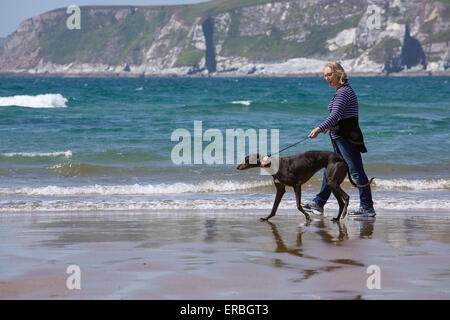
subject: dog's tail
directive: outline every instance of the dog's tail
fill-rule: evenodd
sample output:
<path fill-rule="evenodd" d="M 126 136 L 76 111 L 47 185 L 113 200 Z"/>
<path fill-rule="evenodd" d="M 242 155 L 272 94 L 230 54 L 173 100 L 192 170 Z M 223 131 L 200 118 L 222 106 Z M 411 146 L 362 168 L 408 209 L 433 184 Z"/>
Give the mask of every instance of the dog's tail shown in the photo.
<path fill-rule="evenodd" d="M 348 176 L 349 180 L 353 186 L 357 187 L 358 188 L 364 188 L 370 185 L 375 178 L 376 177 L 372 177 L 367 184 L 363 185 L 358 185 L 352 178 L 350 173 L 350 169 L 348 168 L 347 167 Z"/>

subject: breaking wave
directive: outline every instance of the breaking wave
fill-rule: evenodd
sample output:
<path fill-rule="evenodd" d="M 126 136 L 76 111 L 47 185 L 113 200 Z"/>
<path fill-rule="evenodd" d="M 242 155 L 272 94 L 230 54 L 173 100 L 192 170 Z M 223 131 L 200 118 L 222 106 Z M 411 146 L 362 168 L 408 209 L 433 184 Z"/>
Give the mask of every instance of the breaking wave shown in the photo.
<path fill-rule="evenodd" d="M 450 178 L 439 178 L 437 179 L 375 179 L 373 183 L 377 189 L 388 190 L 412 190 L 417 191 L 424 190 L 422 191 L 431 190 L 450 190 Z"/>
<path fill-rule="evenodd" d="M 183 182 L 168 184 L 164 183 L 156 184 L 113 185 L 99 185 L 99 184 L 83 186 L 50 186 L 32 187 L 0 188 L 0 195 L 65 196 L 75 196 L 79 195 L 90 196 L 104 196 L 153 195 L 168 195 L 192 193 L 216 193 L 239 192 L 251 192 L 267 190 L 273 187 L 273 182 L 270 178 L 265 180 L 249 181 L 223 180 L 206 180 L 195 183 L 181 183 Z M 376 179 L 374 188 L 380 190 L 418 191 L 439 190 L 446 190 L 450 189 L 450 182 L 448 178 L 446 179 L 430 179 L 418 180 L 396 179 L 390 180 Z M 72 167 L 72 164 L 55 165 L 52 170 L 64 170 L 67 175 L 71 169 L 71 175 L 79 174 L 80 167 L 76 166 Z M 94 166 L 89 166 L 88 170 L 99 170 Z M 344 188 L 350 187 L 349 183 L 345 182 Z M 321 179 L 316 179 L 315 184 L 319 183 Z"/>
<path fill-rule="evenodd" d="M 67 158 L 71 158 L 73 154 L 71 150 L 66 150 L 68 151 L 60 151 L 44 153 L 36 152 L 28 152 L 30 153 L 25 152 L 5 153 L 0 154 L 0 156 L 9 157 L 58 157 L 63 156 Z"/>
<path fill-rule="evenodd" d="M 16 106 L 32 108 L 64 108 L 68 106 L 66 104 L 69 100 L 60 94 L 41 94 L 33 96 L 29 95 L 19 95 L 8 97 L 0 97 L 0 106 L 4 107 L 9 106 Z"/>
<path fill-rule="evenodd" d="M 114 185 L 104 185 L 70 186 L 21 187 L 13 188 L 0 188 L 0 195 L 65 196 L 75 196 L 79 195 L 90 196 L 114 196 L 143 195 L 164 195 L 192 193 L 215 193 L 238 192 L 260 191 L 269 189 L 273 187 L 273 182 L 270 178 L 265 180 L 250 181 L 220 180 L 206 180 L 195 183 L 185 183 L 181 182 L 169 184 L 165 183 L 154 184 Z M 414 180 L 401 179 L 385 180 L 379 180 L 376 181 L 375 189 L 382 190 L 425 190 L 446 190 L 450 189 L 450 183 L 449 179 L 436 179 Z M 65 169 L 67 165 L 58 165 L 53 167 L 54 170 Z M 73 174 L 77 173 L 81 169 L 75 166 Z M 95 166 L 91 166 L 88 170 L 96 170 Z M 67 168 L 71 169 L 69 163 Z M 347 181 L 346 184 L 350 185 Z"/>
<path fill-rule="evenodd" d="M 241 191 L 269 187 L 274 183 L 270 180 L 250 182 L 226 181 L 221 181 L 207 180 L 197 183 L 152 184 L 144 185 L 137 184 L 131 185 L 94 185 L 75 187 L 56 186 L 34 187 L 4 188 L 0 188 L 0 194 L 7 195 L 29 195 L 52 196 L 71 196 L 80 195 L 91 196 L 100 195 L 104 196 L 139 195 L 177 194 L 190 193 L 226 192 Z"/>
<path fill-rule="evenodd" d="M 242 100 L 240 101 L 233 101 L 230 103 L 235 104 L 240 104 L 246 106 L 250 106 L 251 102 L 250 100 Z"/>

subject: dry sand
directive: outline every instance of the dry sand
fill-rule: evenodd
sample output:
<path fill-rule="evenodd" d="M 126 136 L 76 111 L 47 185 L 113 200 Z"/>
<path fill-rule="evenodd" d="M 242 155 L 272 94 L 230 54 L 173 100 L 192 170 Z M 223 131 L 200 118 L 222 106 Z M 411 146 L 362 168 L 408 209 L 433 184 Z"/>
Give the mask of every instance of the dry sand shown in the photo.
<path fill-rule="evenodd" d="M 257 221 L 268 212 L 253 210 L 249 211 L 193 212 L 186 211 L 168 212 L 126 212 L 35 214 L 1 214 L 0 222 L 0 299 L 275 299 L 450 299 L 450 212 L 379 211 L 376 218 L 347 218 L 339 223 L 330 222 L 331 216 L 316 218 L 307 225 L 303 217 L 291 210 L 282 210 L 269 223 Z M 79 265 L 81 289 L 68 290 L 66 269 L 70 265 Z M 367 280 L 373 275 L 366 270 L 372 265 L 379 266 L 381 289 L 368 289 Z"/>

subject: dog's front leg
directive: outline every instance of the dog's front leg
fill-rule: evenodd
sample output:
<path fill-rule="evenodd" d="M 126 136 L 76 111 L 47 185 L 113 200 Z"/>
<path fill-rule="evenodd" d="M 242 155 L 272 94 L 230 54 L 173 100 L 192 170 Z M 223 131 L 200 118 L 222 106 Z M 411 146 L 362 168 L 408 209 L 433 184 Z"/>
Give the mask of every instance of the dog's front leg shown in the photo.
<path fill-rule="evenodd" d="M 309 215 L 303 208 L 301 205 L 301 184 L 297 184 L 293 186 L 296 196 L 297 207 L 299 211 L 301 211 L 305 216 L 307 220 L 308 221 L 312 220 L 311 219 Z"/>
<path fill-rule="evenodd" d="M 275 215 L 279 204 L 285 192 L 285 187 L 283 184 L 279 183 L 275 183 L 275 184 L 277 191 L 275 199 L 271 213 L 266 217 L 264 218 L 260 218 L 260 221 L 266 221 Z"/>

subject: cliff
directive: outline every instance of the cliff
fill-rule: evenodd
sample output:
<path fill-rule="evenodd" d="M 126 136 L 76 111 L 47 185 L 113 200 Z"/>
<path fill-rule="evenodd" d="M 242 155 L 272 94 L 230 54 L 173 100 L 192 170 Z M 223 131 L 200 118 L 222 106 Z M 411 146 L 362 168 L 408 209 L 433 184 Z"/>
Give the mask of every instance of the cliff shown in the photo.
<path fill-rule="evenodd" d="M 414 0 L 410 1 L 400 0 L 391 1 L 381 0 L 286 0 L 282 1 L 254 0 L 217 0 L 209 2 L 191 5 L 167 6 L 88 6 L 80 8 L 80 29 L 69 29 L 66 22 L 70 16 L 64 8 L 54 10 L 24 21 L 0 46 L 0 73 L 7 74 L 117 75 L 126 76 L 185 75 L 247 75 L 321 73 L 325 61 L 340 60 L 350 72 L 367 73 L 422 71 L 429 72 L 446 71 L 450 66 L 450 1 Z"/>

